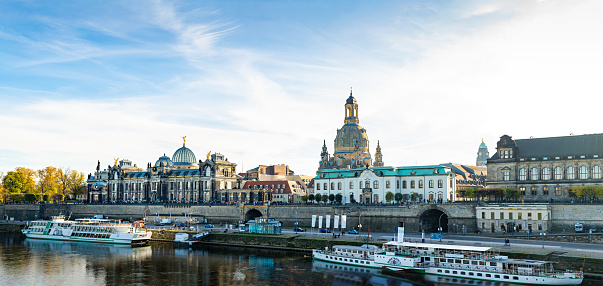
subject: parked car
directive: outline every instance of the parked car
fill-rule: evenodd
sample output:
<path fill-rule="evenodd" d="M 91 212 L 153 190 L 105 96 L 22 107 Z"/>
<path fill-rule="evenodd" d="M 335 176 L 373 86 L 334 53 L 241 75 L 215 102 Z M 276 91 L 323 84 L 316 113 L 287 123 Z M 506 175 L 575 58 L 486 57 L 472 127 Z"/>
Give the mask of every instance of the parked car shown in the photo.
<path fill-rule="evenodd" d="M 357 230 L 351 229 L 347 231 L 349 232 L 347 233 L 352 234 L 359 234 L 359 232 Z"/>
<path fill-rule="evenodd" d="M 292 230 L 295 232 L 305 232 L 305 229 L 298 227 L 296 227 Z"/>
<path fill-rule="evenodd" d="M 597 227 L 591 227 L 590 230 L 593 234 L 594 233 L 598 231 Z"/>
<path fill-rule="evenodd" d="M 212 228 L 215 227 L 211 224 L 205 224 L 205 228 Z"/>
<path fill-rule="evenodd" d="M 331 230 L 323 228 L 321 228 L 320 231 L 322 233 L 331 233 Z"/>

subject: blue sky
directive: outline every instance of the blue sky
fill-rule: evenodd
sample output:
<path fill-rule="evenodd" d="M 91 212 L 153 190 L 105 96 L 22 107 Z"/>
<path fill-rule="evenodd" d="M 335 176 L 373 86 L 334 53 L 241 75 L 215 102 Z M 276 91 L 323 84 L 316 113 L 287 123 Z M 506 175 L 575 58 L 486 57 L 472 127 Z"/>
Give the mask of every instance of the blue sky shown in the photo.
<path fill-rule="evenodd" d="M 323 139 L 332 153 L 336 130 L 343 125 L 343 106 L 352 86 L 359 104 L 360 125 L 367 129 L 372 153 L 379 139 L 386 164 L 397 166 L 451 162 L 473 165 L 482 137 L 493 153 L 498 138 L 505 133 L 517 138 L 560 136 L 601 132 L 598 121 L 603 39 L 599 30 L 603 21 L 597 14 L 603 4 L 598 1 L 85 1 L 1 1 L 0 6 L 0 126 L 0 173 L 22 166 L 38 169 L 47 166 L 68 167 L 90 174 L 99 159 L 104 167 L 117 158 L 126 158 L 143 167 L 165 153 L 170 156 L 182 143 L 180 136 L 187 136 L 187 145 L 202 160 L 209 151 L 222 153 L 238 165 L 238 172 L 260 165 L 285 163 L 298 173 L 312 175 L 316 171 Z"/>

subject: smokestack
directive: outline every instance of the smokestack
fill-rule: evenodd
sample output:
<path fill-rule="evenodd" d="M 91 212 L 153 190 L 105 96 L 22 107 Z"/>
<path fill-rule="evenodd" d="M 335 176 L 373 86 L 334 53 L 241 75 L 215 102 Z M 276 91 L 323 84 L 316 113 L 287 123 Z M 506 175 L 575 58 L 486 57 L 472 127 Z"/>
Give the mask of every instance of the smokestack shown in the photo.
<path fill-rule="evenodd" d="M 404 222 L 399 222 L 399 225 L 397 229 L 398 236 L 397 234 L 398 239 L 397 241 L 399 242 L 403 242 L 404 236 Z"/>

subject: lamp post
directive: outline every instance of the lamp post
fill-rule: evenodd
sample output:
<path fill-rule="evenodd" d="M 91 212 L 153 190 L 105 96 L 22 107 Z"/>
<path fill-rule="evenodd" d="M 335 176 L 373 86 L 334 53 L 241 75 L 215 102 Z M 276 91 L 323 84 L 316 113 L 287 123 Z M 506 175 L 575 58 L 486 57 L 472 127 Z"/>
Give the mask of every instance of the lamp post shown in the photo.
<path fill-rule="evenodd" d="M 542 233 L 541 232 L 542 238 L 542 244 L 543 242 L 542 247 L 543 249 L 544 247 L 544 237 L 546 234 L 544 231 L 544 229 Z"/>
<path fill-rule="evenodd" d="M 442 238 L 442 230 L 441 223 L 441 219 L 444 214 L 445 213 L 442 213 L 439 218 L 438 223 L 439 221 L 439 225 L 438 229 L 440 233 L 440 237 L 439 241 L 441 242 Z"/>

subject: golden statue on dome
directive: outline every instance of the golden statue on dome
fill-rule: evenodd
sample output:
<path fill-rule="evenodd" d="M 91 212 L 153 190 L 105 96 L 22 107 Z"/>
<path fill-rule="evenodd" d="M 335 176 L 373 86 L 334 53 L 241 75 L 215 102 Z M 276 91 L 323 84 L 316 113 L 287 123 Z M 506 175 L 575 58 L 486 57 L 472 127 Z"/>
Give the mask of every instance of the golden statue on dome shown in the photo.
<path fill-rule="evenodd" d="M 184 146 L 186 142 L 186 137 L 188 136 L 185 136 L 181 137 L 183 140 L 183 146 Z"/>

